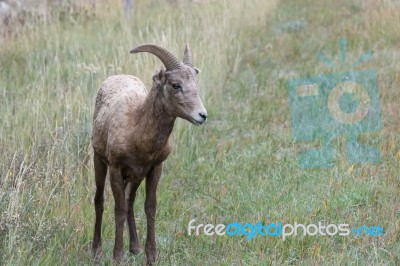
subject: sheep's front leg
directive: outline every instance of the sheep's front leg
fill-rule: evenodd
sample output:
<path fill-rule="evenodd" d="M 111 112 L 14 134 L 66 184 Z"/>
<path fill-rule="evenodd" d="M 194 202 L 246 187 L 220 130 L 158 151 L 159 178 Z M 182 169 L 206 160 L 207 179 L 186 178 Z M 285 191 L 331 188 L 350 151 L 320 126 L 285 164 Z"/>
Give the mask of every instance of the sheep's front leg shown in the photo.
<path fill-rule="evenodd" d="M 119 168 L 115 167 L 110 167 L 110 181 L 113 194 L 115 202 L 115 241 L 113 257 L 116 262 L 121 261 L 123 254 L 123 234 L 124 224 L 127 214 L 127 210 L 125 200 L 125 195 L 124 190 L 125 186 L 123 177 Z"/>
<path fill-rule="evenodd" d="M 136 183 L 130 182 L 128 183 L 126 188 L 125 191 L 127 197 L 128 195 L 127 202 L 127 206 L 128 210 L 127 217 L 128 225 L 129 229 L 130 241 L 129 251 L 133 254 L 135 255 L 139 253 L 140 251 L 139 243 L 136 229 L 136 225 L 134 215 L 134 203 L 136 195 L 137 190 L 140 185 L 141 181 Z"/>
<path fill-rule="evenodd" d="M 147 219 L 147 235 L 145 247 L 146 259 L 146 264 L 149 265 L 153 264 L 156 260 L 157 256 L 156 250 L 155 231 L 155 226 L 156 204 L 156 193 L 158 182 L 162 172 L 162 164 L 154 166 L 146 177 L 146 191 L 145 208 L 145 212 Z"/>

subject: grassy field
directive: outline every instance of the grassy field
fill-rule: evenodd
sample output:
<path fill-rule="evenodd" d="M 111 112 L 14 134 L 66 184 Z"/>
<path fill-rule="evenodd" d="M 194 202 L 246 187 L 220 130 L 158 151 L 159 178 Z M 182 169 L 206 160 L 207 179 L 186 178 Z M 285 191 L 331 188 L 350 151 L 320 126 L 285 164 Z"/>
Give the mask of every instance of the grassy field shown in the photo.
<path fill-rule="evenodd" d="M 93 14 L 65 15 L 61 18 L 25 26 L 13 38 L 0 39 L 0 265 L 112 265 L 112 253 L 114 238 L 114 204 L 109 186 L 106 191 L 106 201 L 103 228 L 103 255 L 97 262 L 91 258 L 90 247 L 94 222 L 94 181 L 91 157 L 90 137 L 94 100 L 99 84 L 108 76 L 119 73 L 134 74 L 150 86 L 151 76 L 162 65 L 153 55 L 129 55 L 130 48 L 145 42 L 160 43 L 181 57 L 185 42 L 190 42 L 196 64 L 202 71 L 199 77 L 200 93 L 209 114 L 209 120 L 204 127 L 195 127 L 184 121 L 177 122 L 171 141 L 175 149 L 166 162 L 159 188 L 156 231 L 160 265 L 351 265 L 400 265 L 400 149 L 399 123 L 400 119 L 400 4 L 394 0 L 319 1 L 303 0 L 260 1 L 255 0 L 225 1 L 170 2 L 142 1 L 130 19 L 120 19 L 118 6 L 99 6 Z M 347 60 L 343 68 L 350 67 L 368 48 L 374 51 L 373 57 L 355 70 L 371 68 L 377 70 L 382 122 L 382 130 L 374 136 L 382 156 L 378 164 L 349 164 L 346 160 L 343 137 L 334 141 L 335 167 L 327 169 L 302 169 L 297 162 L 297 154 L 304 147 L 291 138 L 290 117 L 285 83 L 289 78 L 330 73 L 341 70 L 329 68 L 317 60 L 316 54 L 323 50 L 333 62 L 341 62 L 337 42 L 342 38 L 348 39 Z M 309 224 L 321 221 L 334 224 L 347 223 L 353 226 L 383 226 L 385 235 L 381 237 L 299 236 L 283 239 L 257 236 L 250 241 L 238 236 L 187 236 L 187 225 L 192 218 L 199 223 L 255 223 L 259 221 Z M 140 242 L 144 245 L 146 219 L 143 211 L 144 185 L 139 188 L 135 206 Z M 144 254 L 129 256 L 126 242 L 124 264 L 144 264 Z"/>

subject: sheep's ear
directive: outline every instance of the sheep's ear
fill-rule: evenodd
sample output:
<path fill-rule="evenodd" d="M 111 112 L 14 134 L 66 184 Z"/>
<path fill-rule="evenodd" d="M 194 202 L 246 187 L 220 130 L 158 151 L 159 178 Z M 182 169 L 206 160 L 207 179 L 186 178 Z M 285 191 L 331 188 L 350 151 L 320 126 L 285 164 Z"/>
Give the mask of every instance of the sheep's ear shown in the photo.
<path fill-rule="evenodd" d="M 165 71 L 166 70 L 162 69 L 161 70 L 154 75 L 153 75 L 152 79 L 154 80 L 152 81 L 159 85 L 164 83 L 165 79 Z"/>
<path fill-rule="evenodd" d="M 195 67 L 193 67 L 197 75 L 198 74 L 202 71 L 201 70 Z"/>

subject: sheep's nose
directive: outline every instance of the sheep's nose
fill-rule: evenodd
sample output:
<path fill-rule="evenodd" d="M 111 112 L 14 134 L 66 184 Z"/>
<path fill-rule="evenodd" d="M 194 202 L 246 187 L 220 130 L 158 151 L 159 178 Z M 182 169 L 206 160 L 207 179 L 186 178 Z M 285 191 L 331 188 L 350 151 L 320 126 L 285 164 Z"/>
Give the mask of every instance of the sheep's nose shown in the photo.
<path fill-rule="evenodd" d="M 199 114 L 204 120 L 205 122 L 207 118 L 207 113 L 201 112 Z"/>

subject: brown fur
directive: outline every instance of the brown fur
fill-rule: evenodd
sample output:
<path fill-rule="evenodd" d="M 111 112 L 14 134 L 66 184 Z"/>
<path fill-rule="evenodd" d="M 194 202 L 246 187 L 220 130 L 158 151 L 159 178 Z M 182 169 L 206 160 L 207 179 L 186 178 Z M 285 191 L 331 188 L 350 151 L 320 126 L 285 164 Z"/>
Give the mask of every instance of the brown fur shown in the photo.
<path fill-rule="evenodd" d="M 120 261 L 123 254 L 123 231 L 124 223 L 127 216 L 130 239 L 130 252 L 136 255 L 139 251 L 139 245 L 134 216 L 133 205 L 137 189 L 143 180 L 146 179 L 146 196 L 144 209 L 147 219 L 147 235 L 145 249 L 147 265 L 156 261 L 155 223 L 156 203 L 156 191 L 158 182 L 162 172 L 162 163 L 168 156 L 171 150 L 168 140 L 173 128 L 176 117 L 181 117 L 195 124 L 200 124 L 206 120 L 207 114 L 197 93 L 194 67 L 183 65 L 181 69 L 170 71 L 160 70 L 153 78 L 153 86 L 148 95 L 142 82 L 133 76 L 123 75 L 113 76 L 104 81 L 99 90 L 96 101 L 92 139 L 94 151 L 94 161 L 96 185 L 95 203 L 96 217 L 94 235 L 92 246 L 93 251 L 96 255 L 101 249 L 101 230 L 104 196 L 104 188 L 107 171 L 109 172 L 111 186 L 115 202 L 115 235 L 114 260 Z M 178 83 L 182 85 L 182 90 L 175 90 L 172 85 Z"/>

